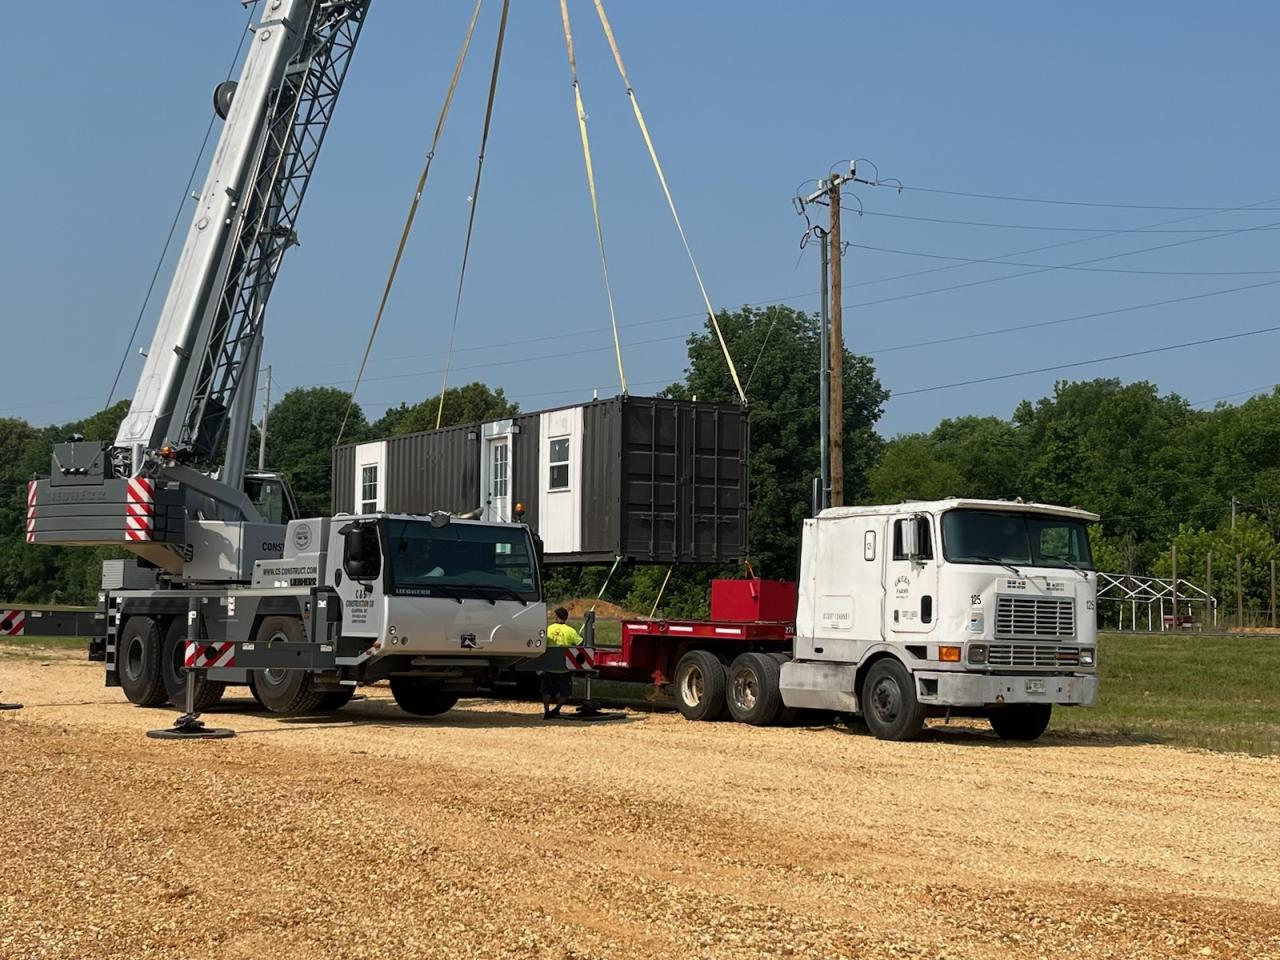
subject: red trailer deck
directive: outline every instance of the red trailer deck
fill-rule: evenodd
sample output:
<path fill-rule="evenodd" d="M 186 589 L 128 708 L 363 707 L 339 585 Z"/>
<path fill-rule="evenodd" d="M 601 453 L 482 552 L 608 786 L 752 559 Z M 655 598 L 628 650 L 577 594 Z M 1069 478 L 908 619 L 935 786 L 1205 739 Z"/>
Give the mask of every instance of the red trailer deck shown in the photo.
<path fill-rule="evenodd" d="M 690 719 L 713 719 L 724 710 L 724 690 L 729 666 L 743 655 L 758 655 L 778 661 L 788 658 L 795 633 L 796 584 L 788 581 L 716 580 L 712 583 L 711 609 L 734 619 L 690 620 L 654 620 L 638 618 L 622 621 L 621 647 L 596 647 L 595 668 L 603 679 L 671 686 L 681 712 Z"/>

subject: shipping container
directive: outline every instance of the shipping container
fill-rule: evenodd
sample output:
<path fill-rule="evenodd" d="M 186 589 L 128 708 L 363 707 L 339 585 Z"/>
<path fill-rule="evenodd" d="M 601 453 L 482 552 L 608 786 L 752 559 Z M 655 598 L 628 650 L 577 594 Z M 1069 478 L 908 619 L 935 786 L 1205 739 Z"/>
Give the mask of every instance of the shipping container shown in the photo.
<path fill-rule="evenodd" d="M 749 429 L 746 411 L 736 405 L 628 396 L 519 415 L 504 419 L 339 446 L 334 452 L 332 485 L 333 511 L 359 514 L 383 511 L 424 514 L 437 510 L 459 513 L 480 509 L 485 520 L 510 520 L 523 508 L 523 517 L 543 539 L 548 563 L 610 562 L 616 557 L 642 562 L 725 563 L 744 558 L 747 546 Z"/>

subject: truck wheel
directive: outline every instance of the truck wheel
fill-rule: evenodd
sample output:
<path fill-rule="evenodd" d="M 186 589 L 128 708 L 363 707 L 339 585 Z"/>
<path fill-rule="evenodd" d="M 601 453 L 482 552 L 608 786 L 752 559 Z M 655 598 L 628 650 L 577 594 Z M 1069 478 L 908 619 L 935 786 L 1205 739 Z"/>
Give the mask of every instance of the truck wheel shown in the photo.
<path fill-rule="evenodd" d="M 346 706 L 355 694 L 356 688 L 352 686 L 341 690 L 324 692 L 316 709 L 321 712 L 333 712 Z"/>
<path fill-rule="evenodd" d="M 172 618 L 167 629 L 163 646 L 161 671 L 164 687 L 169 700 L 175 707 L 186 710 L 186 684 L 194 675 L 195 689 L 195 708 L 197 712 L 208 709 L 220 701 L 226 688 L 226 683 L 210 681 L 206 671 L 195 671 L 193 675 L 184 670 L 186 629 L 186 619 L 180 616 Z"/>
<path fill-rule="evenodd" d="M 677 664 L 672 685 L 678 710 L 686 719 L 694 721 L 711 721 L 717 719 L 723 714 L 725 707 L 726 673 L 724 666 L 718 658 L 709 652 L 701 650 L 694 650 L 685 654 Z"/>
<path fill-rule="evenodd" d="M 433 716 L 442 714 L 453 708 L 459 699 L 458 694 L 444 691 L 437 684 L 414 677 L 400 676 L 391 676 L 390 684 L 394 699 L 399 707 L 406 712 L 418 716 Z"/>
<path fill-rule="evenodd" d="M 729 667 L 726 699 L 729 712 L 735 721 L 758 726 L 764 726 L 774 723 L 783 709 L 779 684 L 779 663 L 768 654 L 751 652 L 739 655 Z"/>
<path fill-rule="evenodd" d="M 163 682 L 161 665 L 162 643 L 158 627 L 154 619 L 143 616 L 133 616 L 127 620 L 117 645 L 116 660 L 117 679 L 128 700 L 138 706 L 153 707 L 163 705 L 168 698 Z"/>
<path fill-rule="evenodd" d="M 878 740 L 903 741 L 914 739 L 922 730 L 925 718 L 925 708 L 916 697 L 914 680 L 904 666 L 891 656 L 874 663 L 868 672 L 863 685 L 860 709 L 870 731 Z"/>
<path fill-rule="evenodd" d="M 1049 724 L 1052 711 L 1052 704 L 1013 704 L 993 710 L 988 717 L 993 730 L 1001 739 L 1020 741 L 1034 741 L 1044 733 Z"/>
<path fill-rule="evenodd" d="M 325 693 L 315 688 L 313 675 L 305 670 L 285 669 L 256 669 L 251 672 L 252 685 L 258 699 L 266 709 L 274 713 L 289 715 L 305 714 L 315 712 Z M 294 617 L 277 616 L 264 618 L 255 635 L 256 642 L 264 645 L 270 642 L 305 643 L 305 632 L 301 621 Z"/>

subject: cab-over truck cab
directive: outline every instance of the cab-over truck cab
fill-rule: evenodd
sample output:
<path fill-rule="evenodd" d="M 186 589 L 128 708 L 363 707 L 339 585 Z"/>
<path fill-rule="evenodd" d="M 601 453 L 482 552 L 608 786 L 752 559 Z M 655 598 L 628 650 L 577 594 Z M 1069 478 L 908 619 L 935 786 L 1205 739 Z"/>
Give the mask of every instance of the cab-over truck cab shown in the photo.
<path fill-rule="evenodd" d="M 1078 509 L 1019 502 L 951 499 L 886 506 L 831 508 L 804 523 L 794 658 L 781 668 L 779 681 L 784 705 L 860 713 L 873 733 L 884 739 L 909 739 L 919 733 L 927 716 L 986 716 L 1000 737 L 1033 740 L 1046 729 L 1054 705 L 1091 705 L 1097 698 L 1096 587 L 1086 528 L 1099 517 Z"/>

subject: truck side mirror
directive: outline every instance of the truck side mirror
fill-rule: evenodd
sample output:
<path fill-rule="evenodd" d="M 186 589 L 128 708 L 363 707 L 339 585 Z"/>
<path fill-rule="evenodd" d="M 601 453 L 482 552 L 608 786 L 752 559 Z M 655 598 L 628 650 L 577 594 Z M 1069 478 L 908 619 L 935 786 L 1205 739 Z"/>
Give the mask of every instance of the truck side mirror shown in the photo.
<path fill-rule="evenodd" d="M 919 545 L 919 524 L 917 518 L 913 517 L 903 519 L 902 545 L 908 559 L 913 562 L 919 560 L 921 552 Z"/>
<path fill-rule="evenodd" d="M 364 524 L 348 524 L 341 532 L 344 536 L 343 569 L 352 580 L 368 582 L 376 579 L 380 573 L 380 549 L 375 526 Z"/>
<path fill-rule="evenodd" d="M 533 539 L 535 555 L 539 568 L 543 567 L 545 550 L 543 539 L 534 534 Z"/>

